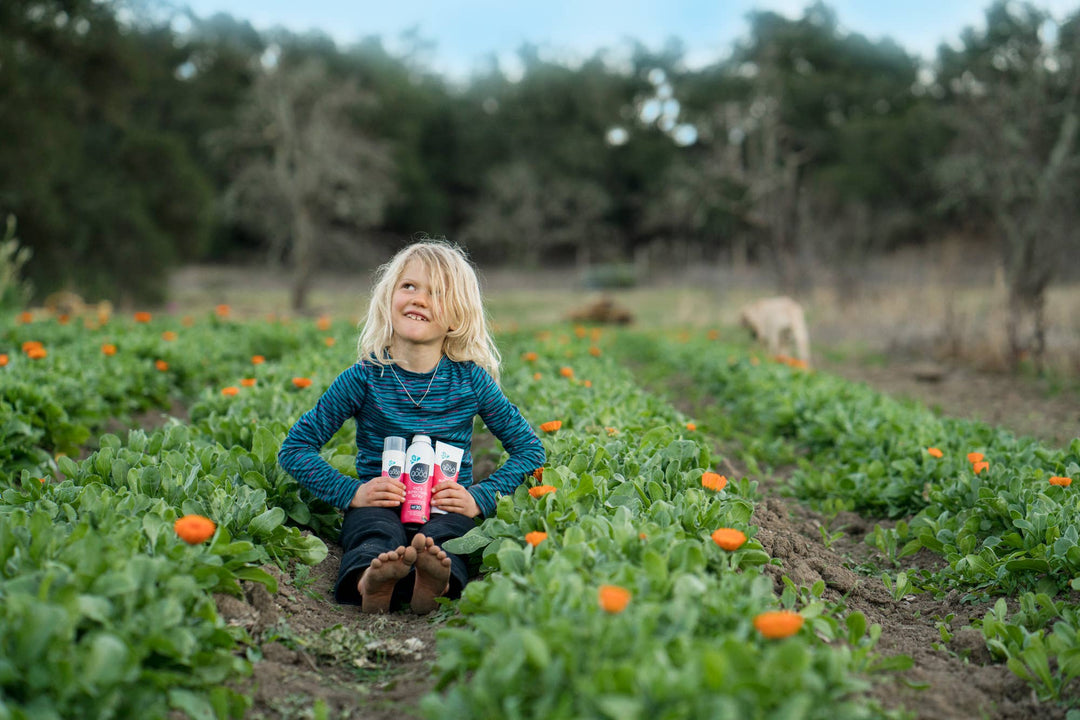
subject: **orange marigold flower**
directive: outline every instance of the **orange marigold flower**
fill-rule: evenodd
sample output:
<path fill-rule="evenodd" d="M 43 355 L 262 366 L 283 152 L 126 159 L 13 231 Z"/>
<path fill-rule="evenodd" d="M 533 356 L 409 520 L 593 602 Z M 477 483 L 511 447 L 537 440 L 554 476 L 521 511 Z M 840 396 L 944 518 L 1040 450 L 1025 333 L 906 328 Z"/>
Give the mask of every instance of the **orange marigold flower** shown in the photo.
<path fill-rule="evenodd" d="M 562 420 L 555 420 L 551 421 L 545 422 L 540 425 L 540 429 L 545 432 L 550 433 L 557 431 L 561 428 L 562 424 Z"/>
<path fill-rule="evenodd" d="M 57 316 L 58 323 L 62 325 L 67 325 L 70 320 L 70 316 L 67 314 L 61 314 Z"/>
<path fill-rule="evenodd" d="M 702 476 L 701 481 L 703 487 L 719 492 L 725 488 L 728 481 L 726 477 L 717 473 L 711 472 L 705 472 Z"/>
<path fill-rule="evenodd" d="M 983 471 L 988 469 L 989 465 L 990 464 L 986 461 L 973 462 L 972 469 L 976 475 L 980 474 Z"/>
<path fill-rule="evenodd" d="M 252 364 L 257 365 L 265 363 L 265 357 L 262 355 L 254 355 L 251 359 Z"/>
<path fill-rule="evenodd" d="M 539 485 L 528 489 L 528 493 L 534 498 L 539 498 L 544 495 L 555 492 L 556 488 L 549 485 Z"/>
<path fill-rule="evenodd" d="M 29 358 L 34 360 L 43 359 L 47 356 L 47 351 L 42 347 L 33 347 L 26 353 Z"/>
<path fill-rule="evenodd" d="M 292 383 L 295 387 L 300 388 L 307 388 L 312 384 L 312 380 L 310 378 L 302 377 L 292 377 Z"/>
<path fill-rule="evenodd" d="M 212 537 L 216 529 L 215 523 L 208 518 L 198 515 L 185 515 L 174 522 L 174 530 L 181 539 L 190 544 L 200 544 Z"/>
<path fill-rule="evenodd" d="M 618 434 L 619 430 L 614 427 L 608 426 L 604 428 L 609 436 L 614 436 Z"/>
<path fill-rule="evenodd" d="M 687 422 L 685 426 L 687 430 L 692 432 L 696 431 L 697 427 L 695 423 L 691 422 Z"/>
<path fill-rule="evenodd" d="M 537 381 L 541 379 L 542 376 L 540 372 L 536 372 L 533 376 L 533 380 Z"/>
<path fill-rule="evenodd" d="M 169 367 L 167 362 L 163 360 L 156 360 L 155 365 L 156 369 L 162 372 L 168 371 Z"/>
<path fill-rule="evenodd" d="M 598 601 L 601 608 L 607 613 L 615 614 L 623 612 L 631 600 L 631 595 L 630 591 L 619 586 L 611 585 L 603 585 L 599 587 L 598 596 Z"/>
<path fill-rule="evenodd" d="M 39 349 L 43 348 L 43 343 L 39 341 L 25 341 L 21 346 L 22 352 L 25 354 L 29 354 L 30 351 L 34 349 Z"/>
<path fill-rule="evenodd" d="M 324 338 L 324 344 L 328 347 L 332 347 L 336 344 L 336 340 L 333 336 L 328 336 Z"/>
<path fill-rule="evenodd" d="M 544 472 L 544 467 L 538 467 L 533 471 L 532 476 L 538 481 L 542 481 L 543 476 Z"/>
<path fill-rule="evenodd" d="M 574 326 L 574 331 L 576 338 L 582 339 L 586 336 L 586 332 L 587 332 L 585 327 L 580 325 Z"/>
<path fill-rule="evenodd" d="M 927 447 L 927 453 L 933 457 L 938 458 L 943 458 L 943 451 L 936 447 Z"/>
<path fill-rule="evenodd" d="M 589 354 L 595 357 L 599 357 L 602 353 L 601 349 L 594 345 L 588 349 Z"/>
<path fill-rule="evenodd" d="M 330 317 L 325 315 L 319 317 L 316 323 L 318 329 L 322 331 L 330 330 L 331 325 L 331 321 Z"/>
<path fill-rule="evenodd" d="M 215 308 L 215 312 L 218 317 L 224 318 L 229 316 L 231 309 L 228 304 L 218 304 Z"/>
<path fill-rule="evenodd" d="M 574 372 L 572 368 L 564 366 L 560 368 L 560 375 L 567 378 L 571 378 L 574 376 Z"/>
<path fill-rule="evenodd" d="M 22 324 L 30 324 L 33 320 L 33 315 L 29 312 L 21 312 L 18 317 L 18 322 Z"/>
<path fill-rule="evenodd" d="M 151 313 L 143 311 L 134 313 L 134 321 L 140 323 L 147 323 L 151 321 L 152 317 Z"/>
<path fill-rule="evenodd" d="M 582 383 L 585 388 L 591 388 L 592 384 L 591 380 L 586 380 Z"/>
<path fill-rule="evenodd" d="M 804 618 L 799 614 L 790 610 L 767 611 L 759 614 L 753 620 L 754 627 L 765 637 L 771 639 L 779 639 L 788 637 L 794 634 L 803 626 Z"/>
<path fill-rule="evenodd" d="M 984 460 L 984 455 L 979 452 L 972 452 L 967 454 L 967 459 L 971 464 L 977 463 Z"/>
<path fill-rule="evenodd" d="M 535 351 L 530 351 L 523 354 L 523 360 L 530 362 L 534 362 L 538 360 L 538 355 Z"/>
<path fill-rule="evenodd" d="M 712 340 L 719 340 L 720 335 L 718 330 L 712 329 L 707 332 L 707 339 Z"/>
<path fill-rule="evenodd" d="M 1071 477 L 1061 476 L 1051 476 L 1048 481 L 1052 485 L 1066 487 L 1070 486 L 1072 481 Z"/>
<path fill-rule="evenodd" d="M 239 383 L 244 387 L 252 387 L 256 385 L 256 378 L 242 378 Z"/>
<path fill-rule="evenodd" d="M 104 355 L 109 356 L 114 356 L 117 351 L 115 344 L 110 343 L 106 343 L 101 346 L 101 351 Z"/>
<path fill-rule="evenodd" d="M 9 356 L 6 354 L 0 354 L 0 367 L 8 366 L 9 361 Z"/>
<path fill-rule="evenodd" d="M 538 531 L 533 531 L 525 535 L 526 542 L 535 547 L 536 546 L 543 541 L 547 539 L 548 535 L 546 532 Z"/>
<path fill-rule="evenodd" d="M 178 336 L 174 331 L 164 331 L 161 336 L 163 340 L 168 341 L 175 341 Z"/>
<path fill-rule="evenodd" d="M 746 543 L 747 539 L 746 535 L 740 530 L 731 528 L 721 528 L 714 531 L 711 535 L 712 540 L 720 547 L 725 550 L 730 551 L 736 550 Z"/>
<path fill-rule="evenodd" d="M 223 396 L 234 396 L 238 394 L 239 390 L 236 386 L 227 386 L 220 391 Z"/>
<path fill-rule="evenodd" d="M 646 538 L 647 540 L 647 534 L 643 532 L 639 533 L 639 539 L 645 540 Z"/>

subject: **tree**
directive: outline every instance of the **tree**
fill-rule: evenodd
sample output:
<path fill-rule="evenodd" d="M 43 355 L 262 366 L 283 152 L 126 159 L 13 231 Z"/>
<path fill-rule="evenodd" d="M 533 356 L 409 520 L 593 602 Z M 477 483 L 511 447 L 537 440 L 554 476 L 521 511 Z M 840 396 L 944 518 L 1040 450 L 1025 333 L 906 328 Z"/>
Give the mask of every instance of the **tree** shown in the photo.
<path fill-rule="evenodd" d="M 1008 287 L 1007 351 L 1014 369 L 1028 352 L 1041 372 L 1046 340 L 1045 293 L 1070 250 L 1074 254 L 1080 246 L 1074 232 L 1080 217 L 1074 202 L 1080 187 L 1080 158 L 1077 153 L 1077 134 L 1080 123 L 1080 13 L 1058 28 L 1056 42 L 1047 37 L 1049 16 L 1028 4 L 997 2 L 988 9 L 985 32 L 965 31 L 962 50 L 941 49 L 939 82 L 949 91 L 951 121 L 957 135 L 950 155 L 940 164 L 939 177 L 946 202 L 954 208 L 987 218 L 1000 240 L 1000 255 Z"/>
<path fill-rule="evenodd" d="M 284 54 L 258 76 L 234 128 L 222 131 L 215 141 L 226 151 L 236 155 L 235 177 L 229 187 L 227 206 L 233 219 L 267 239 L 267 256 L 272 263 L 287 262 L 292 271 L 292 308 L 304 310 L 315 272 L 321 262 L 359 259 L 365 247 L 363 233 L 379 224 L 395 191 L 393 163 L 387 146 L 364 133 L 360 121 L 363 110 L 373 102 L 353 79 L 332 77 L 323 61 L 308 57 L 292 58 Z"/>

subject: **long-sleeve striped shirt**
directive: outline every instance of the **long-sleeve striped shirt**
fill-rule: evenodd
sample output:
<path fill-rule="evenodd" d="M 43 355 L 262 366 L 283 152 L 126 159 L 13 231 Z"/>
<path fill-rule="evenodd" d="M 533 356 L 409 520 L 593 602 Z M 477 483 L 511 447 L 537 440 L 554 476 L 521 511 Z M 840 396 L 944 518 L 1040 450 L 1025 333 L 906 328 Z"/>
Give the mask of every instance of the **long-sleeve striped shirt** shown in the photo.
<path fill-rule="evenodd" d="M 356 468 L 361 484 L 380 475 L 384 437 L 405 436 L 407 443 L 415 433 L 464 449 L 457 482 L 469 489 L 484 517 L 494 514 L 498 494 L 511 494 L 533 470 L 543 465 L 546 457 L 542 443 L 517 408 L 506 397 L 488 372 L 472 362 L 455 362 L 444 356 L 434 372 L 416 373 L 371 362 L 359 362 L 340 374 L 311 410 L 302 415 L 288 433 L 278 455 L 279 463 L 289 474 L 323 500 L 343 509 L 348 507 L 358 486 L 357 480 L 340 473 L 319 455 L 320 450 L 350 417 L 356 421 Z M 474 484 L 471 446 L 474 418 L 478 414 L 509 455 L 509 459 L 483 482 Z M 403 386 L 422 404 L 418 409 L 406 394 Z"/>

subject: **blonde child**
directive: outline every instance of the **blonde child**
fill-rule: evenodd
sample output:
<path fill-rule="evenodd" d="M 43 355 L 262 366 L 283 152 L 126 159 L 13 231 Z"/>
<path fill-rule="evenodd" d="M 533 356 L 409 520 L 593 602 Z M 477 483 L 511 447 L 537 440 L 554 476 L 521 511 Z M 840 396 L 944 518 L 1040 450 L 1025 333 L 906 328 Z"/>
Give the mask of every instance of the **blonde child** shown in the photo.
<path fill-rule="evenodd" d="M 413 612 L 421 615 L 434 610 L 439 596 L 457 597 L 469 579 L 465 559 L 441 549 L 440 544 L 473 528 L 477 518 L 493 515 L 498 494 L 511 494 L 527 475 L 545 462 L 545 451 L 534 431 L 497 386 L 500 358 L 487 326 L 476 272 L 460 248 L 442 241 L 423 241 L 408 245 L 378 270 L 367 317 L 358 345 L 358 362 L 340 374 L 317 403 L 294 424 L 278 453 L 281 466 L 314 494 L 345 511 L 341 535 L 343 555 L 334 592 L 338 603 L 360 604 L 363 612 L 386 612 L 408 601 Z M 441 481 L 433 490 L 432 506 L 446 511 L 420 526 L 403 525 L 399 509 L 407 493 L 403 481 L 380 476 L 383 441 L 388 435 L 409 438 L 418 433 L 464 449 L 457 482 Z M 473 422 L 478 414 L 510 456 L 485 482 L 473 483 L 471 449 Z M 318 452 L 349 418 L 356 420 L 357 467 L 359 482 L 334 470 Z"/>

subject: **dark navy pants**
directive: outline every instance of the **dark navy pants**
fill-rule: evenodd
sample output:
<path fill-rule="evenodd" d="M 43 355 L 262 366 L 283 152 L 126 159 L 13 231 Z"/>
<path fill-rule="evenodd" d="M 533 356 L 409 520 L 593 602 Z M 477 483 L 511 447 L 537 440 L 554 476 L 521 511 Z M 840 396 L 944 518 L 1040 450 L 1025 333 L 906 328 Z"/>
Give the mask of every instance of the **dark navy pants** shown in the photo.
<path fill-rule="evenodd" d="M 448 540 L 462 536 L 476 525 L 476 520 L 457 513 L 436 514 L 424 525 L 406 525 L 402 523 L 399 508 L 363 507 L 346 509 L 341 532 L 341 543 L 343 551 L 338 580 L 334 590 L 335 600 L 343 604 L 361 604 L 361 596 L 357 587 L 359 576 L 379 554 L 394 550 L 400 546 L 408 546 L 418 532 L 431 537 L 437 546 Z M 469 577 L 467 557 L 447 552 L 452 561 L 448 597 L 458 598 Z M 396 609 L 411 599 L 415 573 L 413 568 L 406 576 L 396 583 L 390 608 Z"/>

